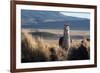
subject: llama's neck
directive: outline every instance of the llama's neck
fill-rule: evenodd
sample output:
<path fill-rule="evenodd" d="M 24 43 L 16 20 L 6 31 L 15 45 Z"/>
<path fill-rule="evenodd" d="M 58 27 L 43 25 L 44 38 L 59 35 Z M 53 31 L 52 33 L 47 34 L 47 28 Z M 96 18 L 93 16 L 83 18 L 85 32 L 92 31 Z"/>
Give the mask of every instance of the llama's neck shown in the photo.
<path fill-rule="evenodd" d="M 65 25 L 64 28 L 64 34 L 63 47 L 66 49 L 64 50 L 68 50 L 70 47 L 70 29 L 68 25 Z"/>

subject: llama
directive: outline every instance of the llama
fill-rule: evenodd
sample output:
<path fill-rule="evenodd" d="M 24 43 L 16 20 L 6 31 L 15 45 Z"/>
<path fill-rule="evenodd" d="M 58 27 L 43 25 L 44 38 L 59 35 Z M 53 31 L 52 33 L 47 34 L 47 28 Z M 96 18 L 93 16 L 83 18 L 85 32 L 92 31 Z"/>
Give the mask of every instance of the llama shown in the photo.
<path fill-rule="evenodd" d="M 62 36 L 59 40 L 59 46 L 60 46 L 66 50 L 67 51 L 70 47 L 70 30 L 69 25 L 64 25 L 64 31 L 63 38 Z"/>

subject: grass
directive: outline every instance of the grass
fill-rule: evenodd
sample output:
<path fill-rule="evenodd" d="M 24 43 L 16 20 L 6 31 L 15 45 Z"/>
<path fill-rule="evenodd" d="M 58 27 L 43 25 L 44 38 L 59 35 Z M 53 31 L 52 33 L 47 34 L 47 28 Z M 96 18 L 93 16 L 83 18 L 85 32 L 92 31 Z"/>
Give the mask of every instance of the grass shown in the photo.
<path fill-rule="evenodd" d="M 89 59 L 89 54 L 90 46 L 89 42 L 91 42 L 87 39 L 79 40 L 72 40 L 71 44 L 71 48 L 67 50 L 67 51 L 60 47 L 59 46 L 57 42 L 59 41 L 51 40 L 45 40 L 42 38 L 35 36 L 33 36 L 27 32 L 23 31 L 21 33 L 21 39 L 22 37 L 21 42 L 21 59 L 22 63 L 33 62 L 38 62 L 53 61 L 57 61 L 72 60 L 80 60 Z"/>

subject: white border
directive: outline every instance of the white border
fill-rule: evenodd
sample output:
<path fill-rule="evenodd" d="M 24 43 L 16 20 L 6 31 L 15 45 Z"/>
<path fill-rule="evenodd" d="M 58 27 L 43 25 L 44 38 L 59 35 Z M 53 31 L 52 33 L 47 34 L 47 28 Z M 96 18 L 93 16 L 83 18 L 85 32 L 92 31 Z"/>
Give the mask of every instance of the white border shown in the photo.
<path fill-rule="evenodd" d="M 17 69 L 28 68 L 34 68 L 47 67 L 62 66 L 66 66 L 81 65 L 94 64 L 94 10 L 92 9 L 79 8 L 75 8 L 63 7 L 57 7 L 43 6 L 28 5 L 16 5 L 16 67 Z M 91 38 L 90 36 L 91 41 L 90 44 L 91 45 L 93 46 L 90 46 L 90 60 L 76 61 L 64 61 L 50 62 L 46 62 L 32 63 L 21 63 L 21 9 L 34 10 L 44 10 L 48 11 L 46 10 L 53 11 L 66 11 L 81 12 L 89 12 L 90 14 L 90 26 L 91 24 L 90 29 L 90 34 Z"/>

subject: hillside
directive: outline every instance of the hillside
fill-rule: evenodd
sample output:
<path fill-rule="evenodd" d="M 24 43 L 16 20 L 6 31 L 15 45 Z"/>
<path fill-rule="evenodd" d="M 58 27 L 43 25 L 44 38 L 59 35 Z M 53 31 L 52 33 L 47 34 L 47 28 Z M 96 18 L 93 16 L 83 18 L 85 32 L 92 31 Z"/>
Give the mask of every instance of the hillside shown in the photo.
<path fill-rule="evenodd" d="M 22 10 L 21 13 L 21 17 L 22 21 L 21 19 L 22 28 L 34 28 L 49 29 L 63 29 L 64 24 L 69 24 L 71 27 L 71 29 L 88 30 L 91 28 L 89 28 L 90 26 L 90 20 L 85 18 L 81 18 L 69 16 L 66 16 L 64 15 L 59 12 L 55 11 L 44 11 L 30 10 Z"/>

